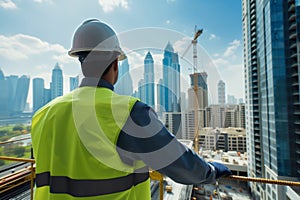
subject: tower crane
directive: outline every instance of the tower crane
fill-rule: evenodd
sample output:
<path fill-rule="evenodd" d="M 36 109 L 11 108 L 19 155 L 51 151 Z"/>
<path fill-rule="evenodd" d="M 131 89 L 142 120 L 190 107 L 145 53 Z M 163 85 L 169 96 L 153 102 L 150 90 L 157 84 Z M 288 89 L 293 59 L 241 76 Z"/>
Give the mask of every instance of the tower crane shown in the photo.
<path fill-rule="evenodd" d="M 199 36 L 203 33 L 203 29 L 198 29 L 197 31 L 197 26 L 195 26 L 194 35 L 192 42 L 189 45 L 181 57 L 185 57 L 184 56 L 190 48 L 192 44 L 193 46 L 193 68 L 194 86 L 194 94 L 195 92 L 194 101 L 194 126 L 195 130 L 194 137 L 194 149 L 197 154 L 199 153 L 199 132 L 198 128 L 199 124 L 198 117 L 198 79 L 197 56 L 197 40 Z"/>

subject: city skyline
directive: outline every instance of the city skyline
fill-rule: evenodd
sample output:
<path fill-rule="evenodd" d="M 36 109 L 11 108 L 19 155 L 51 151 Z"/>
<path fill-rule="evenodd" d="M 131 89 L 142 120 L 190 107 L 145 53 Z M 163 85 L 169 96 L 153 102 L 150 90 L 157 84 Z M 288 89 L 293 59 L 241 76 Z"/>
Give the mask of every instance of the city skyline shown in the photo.
<path fill-rule="evenodd" d="M 110 1 L 78 2 L 73 5 L 67 16 L 64 8 L 71 5 L 66 1 L 57 2 L 53 0 L 41 1 L 21 1 L 9 0 L 7 3 L 0 1 L 1 18 L 5 19 L 0 29 L 0 55 L 1 59 L 0 66 L 7 74 L 13 74 L 17 75 L 30 74 L 31 79 L 38 77 L 44 78 L 46 87 L 50 82 L 50 70 L 55 63 L 59 62 L 65 74 L 65 92 L 69 81 L 69 77 L 74 77 L 80 74 L 80 65 L 77 60 L 68 56 L 67 52 L 70 47 L 72 35 L 77 26 L 86 18 L 97 18 L 109 24 L 121 35 L 129 31 L 135 31 L 149 27 L 153 27 L 163 30 L 171 30 L 181 34 L 180 38 L 173 38 L 170 34 L 155 38 L 160 45 L 161 52 L 168 40 L 174 45 L 174 50 L 181 56 L 192 38 L 195 25 L 205 30 L 199 39 L 198 43 L 202 50 L 198 52 L 208 54 L 217 72 L 228 85 L 229 93 L 239 97 L 244 97 L 243 87 L 236 87 L 243 85 L 242 51 L 241 14 L 241 2 L 233 0 L 225 1 L 219 1 L 217 7 L 212 3 L 201 1 L 188 3 L 178 0 L 155 1 L 147 2 L 121 0 L 114 4 Z M 129 53 L 128 58 L 132 68 L 136 68 L 142 65 L 144 53 L 151 49 L 151 36 L 142 35 L 150 41 L 144 45 L 144 49 L 138 52 Z M 135 50 L 121 36 L 121 43 L 125 51 Z M 160 53 L 152 52 L 153 60 L 158 63 L 161 59 Z M 191 67 L 184 63 L 182 72 L 188 75 L 187 70 Z M 232 27 L 225 31 L 220 24 L 219 18 L 223 20 L 222 25 Z M 21 19 L 28 18 L 31 23 L 23 24 Z M 156 15 L 150 15 L 149 10 L 158 10 Z M 203 63 L 203 59 L 199 55 L 199 63 Z M 144 16 L 144 20 L 139 20 L 138 16 Z M 231 78 L 232 73 L 236 74 L 235 79 Z M 205 67 L 206 64 L 200 64 L 199 67 Z M 231 12 L 232 8 L 238 12 Z M 208 10 L 215 10 L 214 14 Z M 191 55 L 186 56 L 192 59 Z M 183 13 L 178 16 L 178 12 Z M 52 13 L 56 13 L 55 18 Z"/>
<path fill-rule="evenodd" d="M 162 94 L 166 94 L 166 91 L 160 95 L 157 87 L 164 85 L 168 86 L 173 85 L 173 83 L 177 81 L 178 86 L 169 88 L 171 90 L 174 96 L 172 100 L 169 100 L 169 110 L 162 109 L 168 111 L 179 111 L 180 105 L 175 106 L 177 109 L 174 110 L 174 102 L 179 103 L 181 96 L 182 91 L 188 95 L 190 85 L 193 85 L 193 79 L 189 73 L 190 79 L 188 85 L 182 87 L 182 80 L 180 84 L 179 84 L 178 80 L 180 80 L 180 61 L 178 57 L 177 53 L 175 53 L 171 43 L 168 41 L 163 54 L 162 52 L 160 56 L 158 53 L 154 54 L 156 56 L 156 60 L 159 59 L 161 60 L 156 61 L 152 57 L 153 63 L 153 70 L 155 67 L 155 76 L 153 77 L 153 81 L 155 85 L 155 91 L 154 99 L 154 104 L 163 107 L 164 104 L 160 104 L 162 98 L 167 101 L 167 98 Z M 128 62 L 129 58 L 120 63 L 119 70 L 119 75 L 117 84 L 115 86 L 117 92 L 124 95 L 134 95 L 134 90 L 139 88 L 138 84 L 143 84 L 147 83 L 141 79 L 139 83 L 136 81 L 132 81 L 132 70 Z M 78 86 L 80 83 L 80 79 L 84 77 L 82 75 L 78 75 L 74 77 L 68 76 L 61 72 L 62 79 L 64 79 L 59 83 L 60 87 L 57 92 L 60 94 L 48 93 L 55 96 L 50 96 L 49 99 L 52 99 L 57 96 L 60 96 L 69 92 L 72 88 L 71 84 L 75 81 Z M 33 79 L 43 79 L 46 90 L 51 90 L 52 82 L 57 82 L 52 79 L 57 79 L 58 77 L 57 73 L 53 73 L 58 70 L 62 72 L 60 63 L 56 63 L 53 68 L 51 74 L 45 77 L 35 77 L 30 80 L 30 86 L 34 86 Z M 29 87 L 29 92 L 28 96 L 27 101 L 32 108 L 33 108 L 32 87 Z M 212 103 L 210 98 L 207 100 L 210 104 L 218 104 L 217 99 L 215 99 Z M 209 90 L 209 86 L 206 82 L 206 95 L 208 95 L 211 91 L 207 91 L 207 89 Z M 207 72 L 202 72 L 199 74 L 206 74 L 205 80 L 207 80 Z M 167 78 L 163 77 L 168 77 L 173 79 L 169 83 Z M 162 57 L 164 53 L 167 57 Z M 201 86 L 200 79 L 199 80 L 199 86 Z M 147 54 L 150 54 L 152 56 L 149 50 Z M 161 70 L 163 72 L 158 72 L 157 70 Z M 212 84 L 217 85 L 217 82 Z M 176 61 L 173 63 L 172 59 Z M 217 90 L 217 87 L 213 88 Z M 234 95 L 230 95 L 234 98 Z M 146 71 L 143 70 L 139 72 Z M 179 91 L 180 87 L 182 89 Z M 216 93 L 218 91 L 213 91 Z M 176 92 L 178 94 L 174 95 Z"/>

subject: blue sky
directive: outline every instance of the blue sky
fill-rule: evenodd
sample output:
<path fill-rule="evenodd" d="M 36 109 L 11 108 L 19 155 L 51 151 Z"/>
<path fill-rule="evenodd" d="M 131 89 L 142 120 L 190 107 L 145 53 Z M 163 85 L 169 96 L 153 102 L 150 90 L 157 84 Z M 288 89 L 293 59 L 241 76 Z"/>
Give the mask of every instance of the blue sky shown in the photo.
<path fill-rule="evenodd" d="M 50 78 L 52 69 L 57 61 L 62 67 L 66 78 L 77 75 L 80 71 L 79 64 L 76 59 L 68 57 L 67 52 L 70 47 L 73 33 L 77 26 L 86 18 L 97 18 L 111 25 L 117 33 L 132 32 L 136 34 L 135 30 L 150 27 L 166 30 L 177 37 L 168 36 L 168 33 L 160 37 L 161 47 L 156 47 L 163 49 L 169 40 L 180 55 L 187 47 L 193 34 L 195 24 L 205 30 L 198 40 L 199 46 L 198 66 L 214 68 L 215 72 L 207 75 L 214 78 L 211 85 L 221 79 L 226 83 L 226 93 L 240 97 L 244 97 L 243 52 L 242 31 L 241 0 L 192 0 L 188 1 L 182 0 L 154 0 L 150 1 L 142 0 L 17 0 L 0 0 L 0 67 L 6 75 L 14 74 L 19 75 L 23 74 L 30 75 L 31 79 L 35 77 L 43 77 L 46 81 L 46 88 Z M 147 50 L 147 45 L 143 50 L 136 52 L 129 57 L 129 63 L 131 67 L 141 67 L 144 54 Z M 155 63 L 161 66 L 161 57 L 160 52 L 154 52 Z M 188 63 L 182 62 L 182 71 L 188 73 Z M 209 85 L 209 89 L 214 90 L 214 86 Z M 66 84 L 66 88 L 69 80 L 66 79 Z M 151 36 L 147 35 L 149 42 Z M 185 56 L 191 56 L 191 52 Z M 213 73 L 217 72 L 218 76 Z M 211 61 L 203 61 L 207 59 Z"/>

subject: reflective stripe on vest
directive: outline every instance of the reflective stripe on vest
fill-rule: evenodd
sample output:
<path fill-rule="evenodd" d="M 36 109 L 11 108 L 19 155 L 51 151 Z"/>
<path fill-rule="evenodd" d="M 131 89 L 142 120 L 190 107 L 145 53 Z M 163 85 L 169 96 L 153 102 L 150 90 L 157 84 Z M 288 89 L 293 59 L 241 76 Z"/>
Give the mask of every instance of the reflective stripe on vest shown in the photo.
<path fill-rule="evenodd" d="M 49 171 L 36 175 L 36 187 L 50 186 L 50 193 L 60 193 L 69 194 L 76 197 L 85 197 L 102 195 L 120 192 L 130 189 L 133 186 L 135 186 L 145 181 L 149 178 L 149 173 L 133 173 L 123 177 L 109 179 L 103 180 L 80 180 L 72 179 L 68 177 L 64 176 L 51 176 Z"/>

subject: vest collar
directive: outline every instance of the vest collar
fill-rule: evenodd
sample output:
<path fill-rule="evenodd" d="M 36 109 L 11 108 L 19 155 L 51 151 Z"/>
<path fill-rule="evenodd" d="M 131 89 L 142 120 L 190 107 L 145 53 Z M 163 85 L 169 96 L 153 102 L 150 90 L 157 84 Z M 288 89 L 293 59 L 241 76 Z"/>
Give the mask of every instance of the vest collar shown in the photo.
<path fill-rule="evenodd" d="M 87 86 L 94 87 L 102 87 L 107 88 L 113 91 L 114 90 L 114 86 L 110 83 L 103 79 L 96 78 L 92 77 L 87 77 L 83 78 L 81 83 L 79 87 L 83 87 Z"/>

